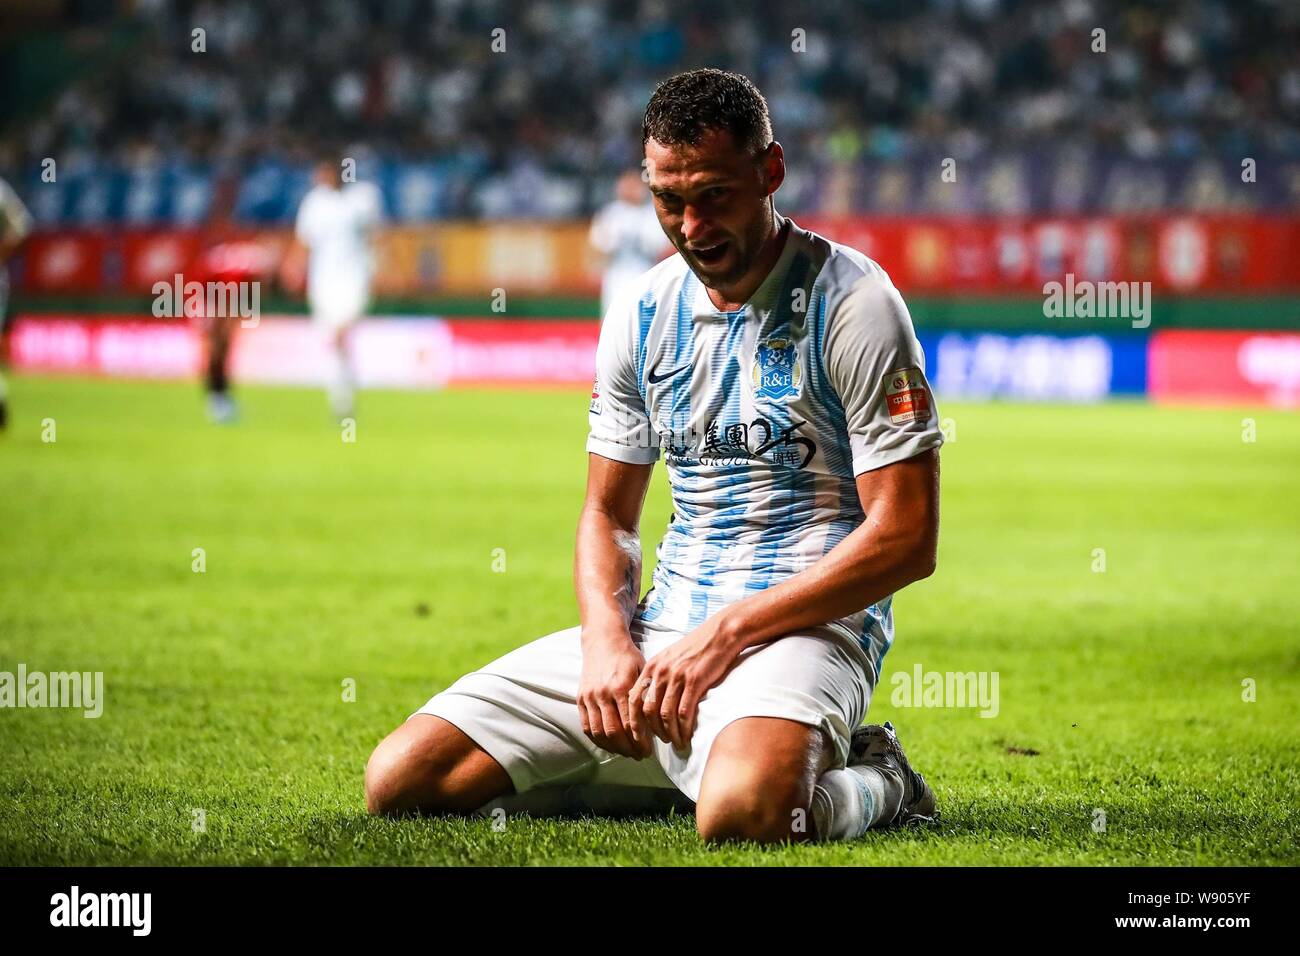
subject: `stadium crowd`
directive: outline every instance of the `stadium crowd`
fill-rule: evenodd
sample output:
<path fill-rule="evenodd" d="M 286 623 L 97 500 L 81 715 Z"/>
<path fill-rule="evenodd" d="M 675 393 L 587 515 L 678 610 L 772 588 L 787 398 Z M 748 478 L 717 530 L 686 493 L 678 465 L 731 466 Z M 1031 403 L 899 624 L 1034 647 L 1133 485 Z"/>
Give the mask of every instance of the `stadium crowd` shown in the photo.
<path fill-rule="evenodd" d="M 1244 156 L 1300 161 L 1300 6 L 1280 0 L 875 0 L 827 0 L 794 6 L 781 0 L 722 0 L 707 4 L 658 0 L 281 0 L 135 0 L 130 46 L 59 93 L 47 107 L 4 132 L 0 164 L 21 178 L 48 156 L 60 156 L 68 169 L 138 170 L 171 165 L 246 172 L 268 162 L 305 168 L 320 149 L 365 148 L 379 163 L 436 163 L 434 216 L 585 216 L 604 199 L 617 172 L 638 165 L 640 114 L 655 81 L 679 69 L 708 64 L 746 72 L 767 93 L 779 137 L 804 174 L 792 178 L 784 200 L 790 208 L 918 211 L 1057 206 L 1070 170 L 1157 169 L 1174 190 L 1189 183 L 1198 192 L 1160 196 L 1162 205 L 1260 206 L 1260 194 L 1242 197 L 1232 174 Z M 939 201 L 919 183 L 880 178 L 949 156 L 985 171 L 977 187 Z M 1117 189 L 1098 173 L 1075 204 L 1100 209 L 1129 205 L 1144 188 Z M 1300 165 L 1291 179 L 1275 180 L 1263 203 L 1300 206 Z M 1185 172 L 1209 162 L 1214 171 L 1210 187 Z M 1007 176 L 1028 182 L 1026 197 L 1007 196 Z M 1002 157 L 1030 165 L 998 176 Z M 193 51 L 193 30 L 203 29 L 204 52 Z"/>

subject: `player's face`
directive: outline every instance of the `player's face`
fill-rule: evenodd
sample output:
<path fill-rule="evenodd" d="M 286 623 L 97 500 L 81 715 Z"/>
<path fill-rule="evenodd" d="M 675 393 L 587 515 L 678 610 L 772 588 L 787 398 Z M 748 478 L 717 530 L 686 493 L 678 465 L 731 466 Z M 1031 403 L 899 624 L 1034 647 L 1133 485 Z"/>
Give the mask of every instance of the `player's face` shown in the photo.
<path fill-rule="evenodd" d="M 644 148 L 657 217 L 668 237 L 706 287 L 724 290 L 742 283 L 755 266 L 765 241 L 772 234 L 774 213 L 769 198 L 783 178 L 784 168 L 779 145 L 775 144 L 758 160 L 738 146 L 729 131 L 712 131 L 697 146 L 683 145 L 666 146 L 651 138 Z"/>
<path fill-rule="evenodd" d="M 331 188 L 338 187 L 340 180 L 340 175 L 339 168 L 333 164 L 324 162 L 317 164 L 314 170 L 314 181 L 318 184 Z"/>

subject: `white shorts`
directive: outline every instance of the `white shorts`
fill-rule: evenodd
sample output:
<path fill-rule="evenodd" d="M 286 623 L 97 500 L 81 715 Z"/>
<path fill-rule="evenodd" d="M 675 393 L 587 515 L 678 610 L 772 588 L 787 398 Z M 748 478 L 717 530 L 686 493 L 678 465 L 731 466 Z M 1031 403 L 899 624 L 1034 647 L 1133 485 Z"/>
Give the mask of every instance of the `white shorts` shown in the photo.
<path fill-rule="evenodd" d="M 583 733 L 576 700 L 581 668 L 580 627 L 572 627 L 540 638 L 463 677 L 431 699 L 415 713 L 436 715 L 457 726 L 506 770 L 518 794 L 543 786 L 586 784 L 675 788 L 697 801 L 710 748 L 720 732 L 735 719 L 761 716 L 787 719 L 822 729 L 835 750 L 834 767 L 845 766 L 851 733 L 865 718 L 871 694 L 873 673 L 861 648 L 828 625 L 744 650 L 737 665 L 702 698 L 695 732 L 688 752 L 676 753 L 671 744 L 655 739 L 653 754 L 639 761 L 600 749 Z M 638 619 L 632 625 L 632 637 L 648 659 L 684 636 Z"/>
<path fill-rule="evenodd" d="M 365 285 L 352 283 L 339 283 L 324 290 L 315 291 L 308 297 L 312 321 L 316 326 L 324 331 L 329 331 L 353 325 L 361 319 L 369 307 L 369 291 Z"/>

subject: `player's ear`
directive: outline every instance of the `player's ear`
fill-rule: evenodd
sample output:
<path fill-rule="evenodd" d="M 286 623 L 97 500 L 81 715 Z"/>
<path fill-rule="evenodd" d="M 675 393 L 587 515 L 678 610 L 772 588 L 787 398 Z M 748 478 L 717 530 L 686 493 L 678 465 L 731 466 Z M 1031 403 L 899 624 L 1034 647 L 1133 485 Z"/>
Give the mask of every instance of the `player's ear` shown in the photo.
<path fill-rule="evenodd" d="M 783 149 L 779 142 L 773 140 L 764 151 L 760 158 L 760 162 L 763 170 L 767 195 L 771 195 L 779 189 L 785 178 L 785 167 Z"/>

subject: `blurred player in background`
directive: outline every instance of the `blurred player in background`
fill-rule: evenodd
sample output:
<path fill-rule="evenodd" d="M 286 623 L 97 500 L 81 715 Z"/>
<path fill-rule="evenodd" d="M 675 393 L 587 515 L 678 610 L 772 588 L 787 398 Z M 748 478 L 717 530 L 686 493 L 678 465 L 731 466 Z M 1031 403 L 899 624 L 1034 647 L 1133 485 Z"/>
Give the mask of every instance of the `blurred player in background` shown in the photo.
<path fill-rule="evenodd" d="M 348 354 L 348 341 L 352 327 L 362 318 L 369 305 L 374 262 L 372 236 L 381 219 L 381 198 L 378 189 L 371 183 L 344 183 L 342 177 L 343 164 L 333 160 L 322 160 L 314 170 L 314 184 L 302 200 L 295 224 L 295 241 L 288 254 L 285 266 L 287 283 L 297 286 L 306 259 L 306 293 L 313 321 L 326 343 L 328 369 L 326 385 L 331 409 L 340 420 L 353 415 L 355 384 Z"/>
<path fill-rule="evenodd" d="M 8 415 L 7 402 L 7 388 L 3 372 L 4 366 L 7 362 L 8 330 L 10 316 L 8 264 L 32 229 L 32 217 L 23 202 L 5 180 L 0 179 L 0 429 L 6 428 Z"/>
<path fill-rule="evenodd" d="M 629 171 L 620 176 L 616 185 L 616 198 L 599 210 L 593 219 L 589 235 L 589 243 L 604 259 L 601 292 L 601 316 L 602 320 L 620 290 L 636 280 L 668 251 L 667 241 L 648 198 L 648 190 L 637 172 Z"/>
<path fill-rule="evenodd" d="M 204 344 L 203 367 L 210 419 L 221 424 L 234 422 L 238 416 L 237 406 L 230 393 L 229 365 L 235 336 L 244 317 L 227 310 L 211 316 L 202 306 L 186 316 L 195 324 Z M 270 265 L 270 256 L 260 243 L 251 239 L 228 238 L 216 242 L 201 255 L 195 267 L 200 281 L 239 284 L 259 281 Z M 248 298 L 237 294 L 236 301 Z M 252 316 L 254 322 L 260 317 Z"/>

